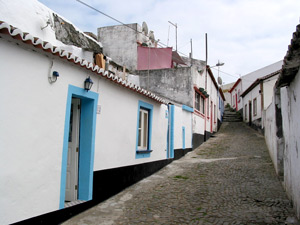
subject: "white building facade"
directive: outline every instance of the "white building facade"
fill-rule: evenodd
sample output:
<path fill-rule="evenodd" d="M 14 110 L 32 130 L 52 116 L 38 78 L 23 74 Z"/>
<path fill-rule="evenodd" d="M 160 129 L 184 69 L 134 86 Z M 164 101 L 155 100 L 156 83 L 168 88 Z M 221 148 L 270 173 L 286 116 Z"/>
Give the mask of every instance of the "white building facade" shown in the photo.
<path fill-rule="evenodd" d="M 250 87 L 242 93 L 243 103 L 244 103 L 243 110 L 243 121 L 256 128 L 263 131 L 264 127 L 264 121 L 265 117 L 264 112 L 268 107 L 271 103 L 273 98 L 273 89 L 276 81 L 281 70 L 278 71 L 257 79 L 254 83 L 252 83 Z"/>
<path fill-rule="evenodd" d="M 35 17 L 24 23 L 23 18 L 10 17 L 6 10 L 13 12 L 15 2 L 2 2 L 1 19 L 12 22 L 0 22 L 0 60 L 1 64 L 0 101 L 5 106 L 0 111 L 1 124 L 0 137 L 1 165 L 6 168 L 0 174 L 1 187 L 0 192 L 1 224 L 9 224 L 48 214 L 50 219 L 58 219 L 55 223 L 59 222 L 59 216 L 50 213 L 62 212 L 69 209 L 69 203 L 81 203 L 96 202 L 106 197 L 107 193 L 112 194 L 154 172 L 172 161 L 174 157 L 174 147 L 192 149 L 192 109 L 188 107 L 171 105 L 162 98 L 101 69 L 93 63 L 93 53 L 71 45 L 64 44 L 57 40 L 51 27 L 45 26 L 47 21 L 53 19 L 53 12 L 38 2 L 30 0 L 26 7 Z M 85 81 L 92 81 L 93 85 L 90 90 L 85 89 Z M 38 26 L 31 21 L 41 21 Z M 94 42 L 100 49 L 101 43 Z"/>
<path fill-rule="evenodd" d="M 266 117 L 265 121 L 265 139 L 276 171 L 283 183 L 288 196 L 292 202 L 298 219 L 300 219 L 300 158 L 298 148 L 299 150 L 300 140 L 299 136 L 300 130 L 299 115 L 300 105 L 298 99 L 300 96 L 300 67 L 299 54 L 300 50 L 299 46 L 300 40 L 300 25 L 298 25 L 292 39 L 285 57 L 281 72 L 276 83 L 272 102 L 265 112 Z"/>

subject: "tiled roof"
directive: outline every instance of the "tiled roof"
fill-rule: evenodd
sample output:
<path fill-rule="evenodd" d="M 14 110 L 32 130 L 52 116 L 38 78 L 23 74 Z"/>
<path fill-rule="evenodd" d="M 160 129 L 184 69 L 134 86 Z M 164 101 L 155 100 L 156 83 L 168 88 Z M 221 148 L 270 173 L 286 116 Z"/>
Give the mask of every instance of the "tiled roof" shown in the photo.
<path fill-rule="evenodd" d="M 217 90 L 219 89 L 217 88 L 219 88 L 217 83 L 215 79 L 213 74 L 209 65 L 207 65 L 208 74 L 209 74 Z"/>
<path fill-rule="evenodd" d="M 96 65 L 78 57 L 71 52 L 66 51 L 60 48 L 61 47 L 54 46 L 50 43 L 39 38 L 34 37 L 30 34 L 25 32 L 2 21 L 0 21 L 0 36 L 7 35 L 16 40 L 21 41 L 26 44 L 30 45 L 56 56 L 73 63 L 77 65 L 85 68 L 96 74 L 122 86 L 160 103 L 166 104 L 167 102 L 166 100 L 138 86 L 122 79 L 107 71 L 101 68 Z"/>
<path fill-rule="evenodd" d="M 300 24 L 296 26 L 296 30 L 293 34 L 293 38 L 291 39 L 291 43 L 288 47 L 288 50 L 284 58 L 284 62 L 282 67 L 282 71 L 277 81 L 276 87 L 282 87 L 287 86 L 291 83 L 297 74 L 299 70 L 300 66 Z"/>
<path fill-rule="evenodd" d="M 229 91 L 230 94 L 241 81 L 241 78 L 239 78 L 232 87 Z"/>
<path fill-rule="evenodd" d="M 253 88 L 254 90 L 254 86 L 255 88 L 260 82 L 272 77 L 278 74 L 281 74 L 279 73 L 283 70 L 279 69 L 281 70 L 278 70 L 272 73 L 257 79 L 249 86 L 250 87 L 246 89 L 241 95 L 243 97 L 247 95 Z"/>

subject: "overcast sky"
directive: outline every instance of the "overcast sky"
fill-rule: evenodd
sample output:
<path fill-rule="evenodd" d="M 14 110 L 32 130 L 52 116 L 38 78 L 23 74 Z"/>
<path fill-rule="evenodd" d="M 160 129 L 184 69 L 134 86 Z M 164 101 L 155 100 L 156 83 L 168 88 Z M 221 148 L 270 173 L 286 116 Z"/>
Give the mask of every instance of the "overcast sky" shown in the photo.
<path fill-rule="evenodd" d="M 147 22 L 149 30 L 153 30 L 156 39 L 175 48 L 175 28 L 168 21 L 178 25 L 178 51 L 186 55 L 191 51 L 190 39 L 192 39 L 193 47 L 193 57 L 198 59 L 205 60 L 205 32 L 208 36 L 208 64 L 213 67 L 219 60 L 226 64 L 220 68 L 220 75 L 225 83 L 234 82 L 240 75 L 244 75 L 283 59 L 286 53 L 289 44 L 300 18 L 300 0 L 184 0 L 110 0 L 106 1 L 94 0 L 81 0 L 84 2 L 124 23 L 138 23 L 142 25 L 143 21 Z M 75 0 L 38 0 L 71 22 L 82 31 L 89 31 L 97 34 L 97 28 L 103 26 L 118 25 L 117 22 L 87 7 Z M 217 77 L 217 70 L 212 70 Z"/>

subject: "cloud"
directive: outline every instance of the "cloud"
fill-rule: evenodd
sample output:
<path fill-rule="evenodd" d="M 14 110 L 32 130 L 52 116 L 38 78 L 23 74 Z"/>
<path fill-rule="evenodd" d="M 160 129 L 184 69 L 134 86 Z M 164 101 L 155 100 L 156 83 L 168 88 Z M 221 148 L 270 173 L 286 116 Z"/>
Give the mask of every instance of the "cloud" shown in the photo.
<path fill-rule="evenodd" d="M 294 0 L 213 0 L 189 0 L 185 1 L 177 0 L 130 0 L 126 1 L 116 0 L 107 1 L 83 0 L 88 4 L 125 23 L 140 23 L 146 21 L 150 30 L 154 31 L 156 39 L 160 39 L 163 43 L 167 44 L 169 36 L 169 44 L 175 48 L 175 27 L 167 22 L 171 21 L 178 24 L 178 50 L 188 56 L 190 49 L 190 39 L 193 39 L 193 56 L 198 59 L 205 60 L 205 33 L 208 33 L 208 61 L 210 65 L 216 64 L 219 59 L 226 64 L 221 69 L 232 75 L 220 74 L 226 82 L 233 82 L 239 74 L 243 75 L 283 59 L 287 50 L 291 38 L 299 19 L 300 0 Z M 117 25 L 118 23 L 86 7 L 75 0 L 60 1 L 56 0 L 39 0 L 45 5 L 62 15 L 82 30 L 96 33 L 97 27 L 113 25 Z"/>

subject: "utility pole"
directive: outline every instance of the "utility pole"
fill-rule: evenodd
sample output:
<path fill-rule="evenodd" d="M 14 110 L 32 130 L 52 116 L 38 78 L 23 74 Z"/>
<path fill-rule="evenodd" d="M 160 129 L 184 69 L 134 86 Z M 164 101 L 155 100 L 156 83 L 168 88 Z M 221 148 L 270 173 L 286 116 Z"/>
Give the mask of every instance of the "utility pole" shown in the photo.
<path fill-rule="evenodd" d="M 175 23 L 175 24 L 169 21 L 168 22 L 176 28 L 176 53 L 177 51 L 177 23 Z"/>
<path fill-rule="evenodd" d="M 205 90 L 207 90 L 207 68 L 208 54 L 208 50 L 207 37 L 207 33 L 205 33 L 205 46 L 206 52 L 205 67 Z"/>
<path fill-rule="evenodd" d="M 192 39 L 190 39 L 191 47 L 191 56 L 189 57 L 193 58 L 193 52 Z"/>

